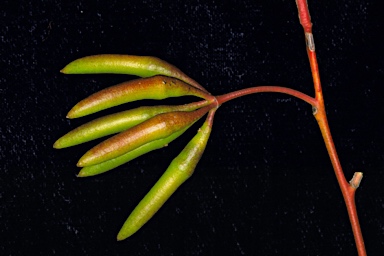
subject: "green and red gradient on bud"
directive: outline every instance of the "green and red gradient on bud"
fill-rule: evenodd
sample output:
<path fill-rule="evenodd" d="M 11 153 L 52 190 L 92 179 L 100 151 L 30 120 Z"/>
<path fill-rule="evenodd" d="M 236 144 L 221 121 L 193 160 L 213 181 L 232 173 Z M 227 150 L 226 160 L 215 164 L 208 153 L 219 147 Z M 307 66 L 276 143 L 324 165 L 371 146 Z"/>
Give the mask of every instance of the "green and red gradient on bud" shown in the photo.
<path fill-rule="evenodd" d="M 82 74 L 107 73 L 137 75 L 143 77 L 106 88 L 89 96 L 75 105 L 67 115 L 68 119 L 78 118 L 129 102 L 147 99 L 161 100 L 172 97 L 194 96 L 201 100 L 183 105 L 170 105 L 144 106 L 109 115 L 99 118 L 80 126 L 61 137 L 54 144 L 54 148 L 60 149 L 73 146 L 109 135 L 115 135 L 98 144 L 85 153 L 78 162 L 77 166 L 82 167 L 77 177 L 85 177 L 100 174 L 117 167 L 151 151 L 164 147 L 180 136 L 197 121 L 209 112 L 206 120 L 196 134 L 181 152 L 171 163 L 169 167 L 130 215 L 118 234 L 117 239 L 122 240 L 130 236 L 149 220 L 183 182 L 191 176 L 206 147 L 212 127 L 214 114 L 219 105 L 215 97 L 211 95 L 201 86 L 178 69 L 170 64 L 157 58 L 126 55 L 97 55 L 83 58 L 74 61 L 67 65 L 61 72 L 67 74 Z"/>

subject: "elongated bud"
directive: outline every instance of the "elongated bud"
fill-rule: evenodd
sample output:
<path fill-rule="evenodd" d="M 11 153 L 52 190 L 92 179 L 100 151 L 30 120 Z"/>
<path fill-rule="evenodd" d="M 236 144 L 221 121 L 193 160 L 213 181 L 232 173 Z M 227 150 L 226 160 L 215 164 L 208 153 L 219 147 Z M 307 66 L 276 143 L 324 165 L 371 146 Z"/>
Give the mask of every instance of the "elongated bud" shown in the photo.
<path fill-rule="evenodd" d="M 192 111 L 198 108 L 210 104 L 206 101 L 197 102 L 183 105 L 169 106 L 149 106 L 141 107 L 109 115 L 99 118 L 80 126 L 61 137 L 54 144 L 54 148 L 64 148 L 76 145 L 99 138 L 126 130 L 156 115 L 167 112 L 180 111 Z"/>
<path fill-rule="evenodd" d="M 190 126 L 176 132 L 165 138 L 149 142 L 141 146 L 122 155 L 95 165 L 87 166 L 82 168 L 77 176 L 80 177 L 85 177 L 97 175 L 106 172 L 124 164 L 134 159 L 154 150 L 162 148 L 183 134 Z"/>
<path fill-rule="evenodd" d="M 68 118 L 75 118 L 87 115 L 109 108 L 130 102 L 146 99 L 152 99 L 159 100 L 171 97 L 190 96 L 195 96 L 213 101 L 214 97 L 177 79 L 163 76 L 156 76 L 154 77 L 133 80 L 107 88 L 95 93 L 78 103 L 71 109 L 67 115 Z"/>
<path fill-rule="evenodd" d="M 149 77 L 157 75 L 163 75 L 173 77 L 181 80 L 195 87 L 205 91 L 205 89 L 193 79 L 189 77 L 180 70 L 174 66 L 158 58 L 149 56 L 120 55 L 116 54 L 103 54 L 99 55 L 96 55 L 84 57 L 71 62 L 61 70 L 62 73 L 69 74 L 95 74 L 100 73 L 123 74 L 134 75 L 142 77 Z"/>
<path fill-rule="evenodd" d="M 214 113 L 215 110 L 211 110 L 207 119 L 194 137 L 186 146 L 182 151 L 171 163 L 165 172 L 151 189 L 135 208 L 123 225 L 117 236 L 117 240 L 122 240 L 127 238 L 133 234 L 143 226 L 161 207 L 176 190 L 184 182 L 193 174 L 194 170 L 204 151 L 211 131 Z"/>
<path fill-rule="evenodd" d="M 77 165 L 80 167 L 88 166 L 100 163 L 114 158 L 124 154 L 149 142 L 167 137 L 176 132 L 192 124 L 202 117 L 211 108 L 208 106 L 191 112 L 172 112 L 160 114 L 152 118 L 108 139 L 94 147 L 82 156 Z"/>

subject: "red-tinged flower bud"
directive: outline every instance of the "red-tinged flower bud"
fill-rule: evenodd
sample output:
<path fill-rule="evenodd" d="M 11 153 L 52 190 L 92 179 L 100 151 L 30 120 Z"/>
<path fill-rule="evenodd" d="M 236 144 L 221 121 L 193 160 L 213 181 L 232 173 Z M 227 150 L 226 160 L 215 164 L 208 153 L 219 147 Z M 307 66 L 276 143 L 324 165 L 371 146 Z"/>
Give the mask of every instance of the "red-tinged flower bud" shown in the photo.
<path fill-rule="evenodd" d="M 93 165 L 109 160 L 124 154 L 149 142 L 170 136 L 172 134 L 192 124 L 198 120 L 213 107 L 209 106 L 190 112 L 172 112 L 160 114 L 123 132 L 112 137 L 97 145 L 82 156 L 77 165 L 81 167 Z"/>
<path fill-rule="evenodd" d="M 67 115 L 68 118 L 75 118 L 87 115 L 109 108 L 129 102 L 146 99 L 152 99 L 159 100 L 171 97 L 190 96 L 196 96 L 210 101 L 214 101 L 214 97 L 207 93 L 193 87 L 180 80 L 174 78 L 163 76 L 157 76 L 153 77 L 133 80 L 126 82 L 107 88 L 95 93 L 78 103 L 71 109 Z"/>

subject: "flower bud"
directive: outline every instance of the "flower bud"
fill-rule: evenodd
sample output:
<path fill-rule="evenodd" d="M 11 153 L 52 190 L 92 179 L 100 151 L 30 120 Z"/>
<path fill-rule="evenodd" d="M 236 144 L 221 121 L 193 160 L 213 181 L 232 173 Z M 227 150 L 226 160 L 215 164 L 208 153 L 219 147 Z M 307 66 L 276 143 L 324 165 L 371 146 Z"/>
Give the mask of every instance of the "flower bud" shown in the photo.
<path fill-rule="evenodd" d="M 76 118 L 84 116 L 109 108 L 130 102 L 146 99 L 152 99 L 159 100 L 171 97 L 190 96 L 196 96 L 208 100 L 213 101 L 214 97 L 207 93 L 193 87 L 180 80 L 173 78 L 162 76 L 157 76 L 153 77 L 133 80 L 126 82 L 107 88 L 95 93 L 78 103 L 71 109 L 67 115 L 68 118 Z"/>
<path fill-rule="evenodd" d="M 215 110 L 214 108 L 198 132 L 182 151 L 171 163 L 165 172 L 151 189 L 135 208 L 123 225 L 117 236 L 117 240 L 122 240 L 127 238 L 133 234 L 143 226 L 161 207 L 177 189 L 183 183 L 193 174 L 194 170 L 204 151 L 212 128 L 213 117 Z"/>
<path fill-rule="evenodd" d="M 149 142 L 167 137 L 180 130 L 191 125 L 199 119 L 210 110 L 210 106 L 208 106 L 191 112 L 182 112 L 182 111 L 163 113 L 151 118 L 146 121 L 135 126 L 104 141 L 94 147 L 82 156 L 77 165 L 80 167 L 88 166 L 100 163 L 114 158 L 124 154 Z"/>
<path fill-rule="evenodd" d="M 100 55 L 96 55 L 84 57 L 73 61 L 64 67 L 60 72 L 67 74 L 94 74 L 99 73 L 122 74 L 134 75 L 142 77 L 149 77 L 157 75 L 163 75 L 179 79 L 201 90 L 205 91 L 205 89 L 193 79 L 189 77 L 180 70 L 174 66 L 158 58 L 149 56 L 120 55 L 118 54 L 102 54 Z"/>

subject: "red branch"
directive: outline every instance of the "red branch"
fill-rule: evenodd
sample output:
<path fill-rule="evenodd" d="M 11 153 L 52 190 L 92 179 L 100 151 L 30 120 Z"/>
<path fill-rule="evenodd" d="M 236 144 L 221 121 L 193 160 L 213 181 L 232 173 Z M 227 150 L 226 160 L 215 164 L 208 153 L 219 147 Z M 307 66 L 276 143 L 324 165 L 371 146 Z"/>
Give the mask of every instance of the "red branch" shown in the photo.
<path fill-rule="evenodd" d="M 273 92 L 282 93 L 293 96 L 302 100 L 306 102 L 315 107 L 317 106 L 317 103 L 315 99 L 303 93 L 289 88 L 276 86 L 257 86 L 236 91 L 222 95 L 216 97 L 218 104 L 220 105 L 230 100 L 247 95 L 256 93 L 269 92 Z"/>
<path fill-rule="evenodd" d="M 317 103 L 317 108 L 314 114 L 317 121 L 323 137 L 331 162 L 345 202 L 352 228 L 358 253 L 359 256 L 365 256 L 366 252 L 363 238 L 358 218 L 355 202 L 355 192 L 362 178 L 362 173 L 357 173 L 356 172 L 349 185 L 346 180 L 341 166 L 331 134 L 327 119 L 324 103 L 317 60 L 315 51 L 315 47 L 312 32 L 312 25 L 310 20 L 310 16 L 306 0 L 296 0 L 297 7 L 298 9 L 300 22 L 304 30 L 308 56 L 310 64 L 313 80 L 315 92 L 315 100 Z"/>
<path fill-rule="evenodd" d="M 298 8 L 300 24 L 303 26 L 305 32 L 308 33 L 312 33 L 312 25 L 310 16 L 308 8 L 307 1 L 305 0 L 296 0 L 297 8 Z"/>

